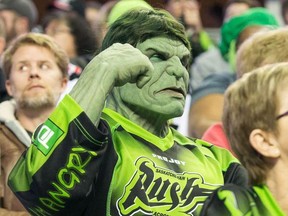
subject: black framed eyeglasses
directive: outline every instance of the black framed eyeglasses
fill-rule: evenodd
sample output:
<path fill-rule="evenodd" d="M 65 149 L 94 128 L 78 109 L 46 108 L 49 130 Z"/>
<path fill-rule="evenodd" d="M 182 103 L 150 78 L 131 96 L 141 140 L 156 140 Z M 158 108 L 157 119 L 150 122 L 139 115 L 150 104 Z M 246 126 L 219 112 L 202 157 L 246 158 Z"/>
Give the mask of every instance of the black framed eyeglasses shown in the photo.
<path fill-rule="evenodd" d="M 286 113 L 281 114 L 276 117 L 276 120 L 278 120 L 283 117 L 288 115 L 288 111 L 284 112 Z"/>

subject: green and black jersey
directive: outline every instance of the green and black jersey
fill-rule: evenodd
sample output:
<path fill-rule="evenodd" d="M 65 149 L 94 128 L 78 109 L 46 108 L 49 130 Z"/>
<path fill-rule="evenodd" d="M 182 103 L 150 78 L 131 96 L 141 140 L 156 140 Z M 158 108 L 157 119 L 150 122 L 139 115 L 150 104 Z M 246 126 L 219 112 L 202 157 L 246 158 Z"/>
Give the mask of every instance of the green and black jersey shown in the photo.
<path fill-rule="evenodd" d="M 221 187 L 214 191 L 212 195 L 207 199 L 201 212 L 201 216 L 246 216 L 285 216 L 284 212 L 280 208 L 269 190 L 266 185 L 260 185 L 247 188 L 236 185 L 230 184 Z"/>
<path fill-rule="evenodd" d="M 158 215 L 165 216 L 198 215 L 205 200 L 214 190 L 225 183 L 233 183 L 241 185 L 245 185 L 247 181 L 245 170 L 227 150 L 216 147 L 203 141 L 190 139 L 171 129 L 165 138 L 160 138 L 150 133 L 112 110 L 104 109 L 100 123 L 97 129 L 77 103 L 69 95 L 65 97 L 46 122 L 35 131 L 31 146 L 20 159 L 10 175 L 9 180 L 9 185 L 23 204 L 32 215 L 86 215 L 90 216 L 119 215 Z"/>

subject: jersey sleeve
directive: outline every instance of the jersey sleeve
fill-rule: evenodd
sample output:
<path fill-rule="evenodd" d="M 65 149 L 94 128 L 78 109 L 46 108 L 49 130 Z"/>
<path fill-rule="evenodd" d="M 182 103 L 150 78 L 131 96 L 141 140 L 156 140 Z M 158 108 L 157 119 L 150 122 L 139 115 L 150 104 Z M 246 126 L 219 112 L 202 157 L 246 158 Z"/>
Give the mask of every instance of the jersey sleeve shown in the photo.
<path fill-rule="evenodd" d="M 202 209 L 200 216 L 216 216 L 231 215 L 235 216 L 239 215 L 253 215 L 257 216 L 262 215 L 256 210 L 258 209 L 252 208 L 255 204 L 250 193 L 249 193 L 247 188 L 231 184 L 227 184 L 219 188 L 210 195 L 206 200 Z"/>
<path fill-rule="evenodd" d="M 93 194 L 95 187 L 93 183 L 97 178 L 102 160 L 107 147 L 108 139 L 108 127 L 104 121 L 100 121 L 99 126 L 95 127 L 94 125 L 76 102 L 67 94 L 45 123 L 37 128 L 32 137 L 32 144 L 21 157 L 10 174 L 8 183 L 11 189 L 29 212 L 33 215 L 83 215 L 89 199 Z"/>

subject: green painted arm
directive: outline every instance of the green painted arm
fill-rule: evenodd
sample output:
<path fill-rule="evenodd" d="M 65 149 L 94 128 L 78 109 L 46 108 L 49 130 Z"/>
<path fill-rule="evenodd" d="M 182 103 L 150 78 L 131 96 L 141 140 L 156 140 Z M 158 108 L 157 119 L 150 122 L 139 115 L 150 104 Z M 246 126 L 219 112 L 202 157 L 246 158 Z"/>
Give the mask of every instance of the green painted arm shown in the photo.
<path fill-rule="evenodd" d="M 129 82 L 134 83 L 140 88 L 151 79 L 148 72 L 152 70 L 153 67 L 147 56 L 143 55 L 141 51 L 128 44 L 121 44 L 117 43 L 102 52 L 93 59 L 86 67 L 82 73 L 78 81 L 70 93 L 70 95 L 82 108 L 91 120 L 93 122 L 97 125 L 107 97 L 114 87 L 123 85 Z"/>

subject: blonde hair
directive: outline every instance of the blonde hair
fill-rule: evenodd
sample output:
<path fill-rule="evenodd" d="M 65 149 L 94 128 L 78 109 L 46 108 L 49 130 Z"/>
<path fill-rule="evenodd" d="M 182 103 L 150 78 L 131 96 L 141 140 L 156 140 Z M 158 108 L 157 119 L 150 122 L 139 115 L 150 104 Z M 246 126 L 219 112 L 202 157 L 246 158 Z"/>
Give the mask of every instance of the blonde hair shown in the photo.
<path fill-rule="evenodd" d="M 247 168 L 252 185 L 253 184 L 263 183 L 266 179 L 266 174 L 270 167 L 269 163 L 265 159 L 265 158 L 252 147 L 249 140 L 250 133 L 255 129 L 260 129 L 269 132 L 273 132 L 276 136 L 278 132 L 276 117 L 279 111 L 280 102 L 279 99 L 279 93 L 283 88 L 287 87 L 288 79 L 288 63 L 279 63 L 275 64 L 272 64 L 261 67 L 246 74 L 231 85 L 226 91 L 224 99 L 224 109 L 222 119 L 225 132 L 230 142 L 232 148 L 238 157 L 241 163 Z"/>
<path fill-rule="evenodd" d="M 2 61 L 2 68 L 4 72 L 6 79 L 9 79 L 11 71 L 12 65 L 12 58 L 16 51 L 21 47 L 25 45 L 34 45 L 46 48 L 50 51 L 52 52 L 56 59 L 56 62 L 62 73 L 63 77 L 67 77 L 68 75 L 68 69 L 69 59 L 67 55 L 63 49 L 49 36 L 44 34 L 38 33 L 27 33 L 16 38 L 5 51 L 3 54 Z"/>
<path fill-rule="evenodd" d="M 240 46 L 237 52 L 236 61 L 236 69 L 238 78 L 242 76 L 246 73 L 254 69 L 262 66 L 267 64 L 271 64 L 281 62 L 287 62 L 288 60 L 288 44 L 288 28 L 286 27 L 276 29 L 268 30 L 263 32 L 261 31 L 256 33 L 243 42 Z"/>

